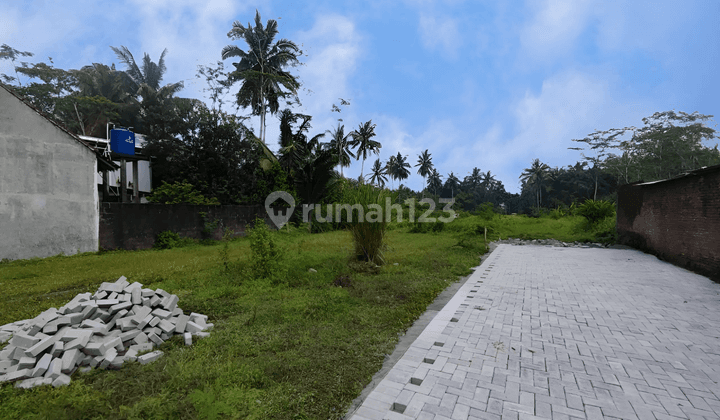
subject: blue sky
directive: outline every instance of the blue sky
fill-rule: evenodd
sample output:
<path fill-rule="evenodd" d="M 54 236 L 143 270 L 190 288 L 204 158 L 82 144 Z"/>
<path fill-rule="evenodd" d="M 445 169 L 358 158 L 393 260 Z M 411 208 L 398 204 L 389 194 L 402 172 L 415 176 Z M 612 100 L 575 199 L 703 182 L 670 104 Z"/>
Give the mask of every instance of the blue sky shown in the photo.
<path fill-rule="evenodd" d="M 252 22 L 257 7 L 263 20 L 277 19 L 280 37 L 296 41 L 303 50 L 302 65 L 292 70 L 303 85 L 300 95 L 302 106 L 293 110 L 313 115 L 311 136 L 336 127 L 341 117 L 347 131 L 372 118 L 382 148 L 379 156 L 383 162 L 400 151 L 414 165 L 419 154 L 427 148 L 444 179 L 451 170 L 461 179 L 476 167 L 495 174 L 509 192 L 519 192 L 519 175 L 536 157 L 552 167 L 572 165 L 582 158 L 571 140 L 582 138 L 596 130 L 642 125 L 642 119 L 660 111 L 673 110 L 718 116 L 708 124 L 713 127 L 720 116 L 720 45 L 720 1 L 688 1 L 566 0 L 513 2 L 448 0 L 386 1 L 247 1 L 131 0 L 107 2 L 79 1 L 3 1 L 0 19 L 0 43 L 35 53 L 30 62 L 45 61 L 51 56 L 56 67 L 70 69 L 96 62 L 122 67 L 109 46 L 127 46 L 138 61 L 146 51 L 155 61 L 167 47 L 165 83 L 184 81 L 186 87 L 178 96 L 204 99 L 204 82 L 195 79 L 197 66 L 218 62 L 223 47 L 234 42 L 226 37 L 233 21 Z M 268 118 L 267 144 L 277 150 L 277 117 Z M 417 191 L 424 184 L 416 169 L 405 184 Z M 351 101 L 340 113 L 330 111 L 333 104 L 340 105 L 339 97 Z M 344 174 L 356 177 L 360 174 L 360 162 L 355 162 Z M 0 63 L 0 73 L 13 73 L 7 63 Z M 249 122 L 257 132 L 259 117 L 253 117 Z M 377 155 L 365 162 L 366 174 Z"/>

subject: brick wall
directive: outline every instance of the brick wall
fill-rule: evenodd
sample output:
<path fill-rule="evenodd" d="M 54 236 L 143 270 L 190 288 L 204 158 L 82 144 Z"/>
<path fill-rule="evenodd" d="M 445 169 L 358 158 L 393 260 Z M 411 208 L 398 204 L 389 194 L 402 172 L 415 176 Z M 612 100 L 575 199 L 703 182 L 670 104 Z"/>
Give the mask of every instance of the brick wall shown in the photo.
<path fill-rule="evenodd" d="M 235 236 L 244 235 L 246 225 L 258 216 L 264 218 L 270 226 L 274 225 L 268 220 L 264 206 L 239 206 L 235 205 L 217 206 L 145 204 L 125 203 L 101 203 L 99 234 L 99 246 L 105 249 L 122 249 L 131 250 L 151 248 L 158 233 L 168 230 L 174 231 L 182 237 L 201 239 L 221 239 L 223 230 L 227 228 L 233 229 Z M 204 232 L 207 222 L 214 222 L 219 221 L 218 226 L 209 234 Z M 206 214 L 205 219 L 201 215 L 201 211 Z"/>
<path fill-rule="evenodd" d="M 617 227 L 619 242 L 653 254 L 664 260 L 706 276 L 720 282 L 720 165 L 694 171 L 684 176 L 651 184 L 633 184 L 621 186 L 618 192 Z"/>

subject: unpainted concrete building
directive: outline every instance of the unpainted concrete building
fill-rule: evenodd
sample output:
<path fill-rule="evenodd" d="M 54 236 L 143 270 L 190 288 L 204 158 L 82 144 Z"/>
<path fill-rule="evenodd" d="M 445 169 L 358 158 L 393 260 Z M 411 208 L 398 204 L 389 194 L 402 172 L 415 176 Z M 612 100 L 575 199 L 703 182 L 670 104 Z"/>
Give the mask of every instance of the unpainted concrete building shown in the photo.
<path fill-rule="evenodd" d="M 47 118 L 16 95 L 12 90 L 0 84 L 0 259 L 20 259 L 51 256 L 63 253 L 67 255 L 98 250 L 99 224 L 99 205 L 96 172 L 117 169 L 117 165 L 105 159 L 87 144 L 59 124 Z"/>

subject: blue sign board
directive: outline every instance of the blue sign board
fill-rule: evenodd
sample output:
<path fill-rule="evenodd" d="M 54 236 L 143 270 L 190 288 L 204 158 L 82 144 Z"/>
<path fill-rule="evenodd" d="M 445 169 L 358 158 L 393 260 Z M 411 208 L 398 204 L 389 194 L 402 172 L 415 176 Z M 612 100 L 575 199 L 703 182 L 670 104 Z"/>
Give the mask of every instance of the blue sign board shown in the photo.
<path fill-rule="evenodd" d="M 129 155 L 135 155 L 135 134 L 127 129 L 112 129 L 110 132 L 110 147 L 113 152 L 118 153 Z"/>

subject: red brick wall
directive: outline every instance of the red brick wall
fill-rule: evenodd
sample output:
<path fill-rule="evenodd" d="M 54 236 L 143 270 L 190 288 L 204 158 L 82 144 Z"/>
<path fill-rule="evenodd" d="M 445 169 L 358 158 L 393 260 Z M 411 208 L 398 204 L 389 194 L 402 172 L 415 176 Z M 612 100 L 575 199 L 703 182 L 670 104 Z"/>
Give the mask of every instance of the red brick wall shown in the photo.
<path fill-rule="evenodd" d="M 647 185 L 622 185 L 618 192 L 617 227 L 619 242 L 653 254 L 664 260 L 709 277 L 716 281 L 720 281 L 720 165 L 695 171 L 691 175 Z"/>
<path fill-rule="evenodd" d="M 168 230 L 176 232 L 179 236 L 200 239 L 221 239 L 224 228 L 230 228 L 235 232 L 235 236 L 244 235 L 246 225 L 254 220 L 256 216 L 264 218 L 270 226 L 274 225 L 268 220 L 264 206 L 239 206 L 235 205 L 217 206 L 145 204 L 123 203 L 101 203 L 99 234 L 99 246 L 105 249 L 122 249 L 131 250 L 151 248 L 158 233 Z M 221 221 L 211 234 L 204 233 L 206 222 L 212 222 L 216 220 Z M 201 215 L 201 211 L 206 214 L 205 220 Z"/>

